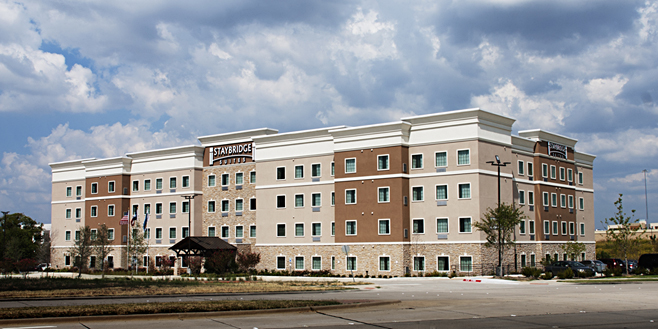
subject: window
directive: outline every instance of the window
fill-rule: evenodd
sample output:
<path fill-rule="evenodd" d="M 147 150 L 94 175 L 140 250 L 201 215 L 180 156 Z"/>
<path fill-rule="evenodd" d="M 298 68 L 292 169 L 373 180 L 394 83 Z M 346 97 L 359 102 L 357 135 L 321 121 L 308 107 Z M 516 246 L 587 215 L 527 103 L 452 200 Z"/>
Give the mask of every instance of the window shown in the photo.
<path fill-rule="evenodd" d="M 535 267 L 536 265 L 536 256 L 535 254 L 531 254 L 530 257 L 530 265 L 531 267 Z"/>
<path fill-rule="evenodd" d="M 528 191 L 528 205 L 534 205 L 534 192 L 530 191 Z"/>
<path fill-rule="evenodd" d="M 346 221 L 346 235 L 356 235 L 357 233 L 357 222 L 355 221 Z"/>
<path fill-rule="evenodd" d="M 256 184 L 256 173 L 255 171 L 251 171 L 250 174 L 250 183 L 252 184 Z"/>
<path fill-rule="evenodd" d="M 446 200 L 448 199 L 447 186 L 448 185 L 437 185 L 436 188 L 436 200 Z"/>
<path fill-rule="evenodd" d="M 81 218 L 81 210 L 83 209 L 79 208 L 76 208 L 75 213 L 75 218 Z"/>
<path fill-rule="evenodd" d="M 557 221 L 553 221 L 553 235 L 558 235 L 558 223 Z"/>
<path fill-rule="evenodd" d="M 171 177 L 170 179 L 169 188 L 172 189 L 176 188 L 176 183 L 177 185 L 176 179 L 178 178 L 174 177 Z"/>
<path fill-rule="evenodd" d="M 356 257 L 352 256 L 348 256 L 350 257 L 347 257 L 346 266 L 346 270 L 350 271 L 354 271 L 357 270 L 357 261 Z"/>
<path fill-rule="evenodd" d="M 549 206 L 549 194 L 548 192 L 544 192 L 542 193 L 543 199 L 543 206 Z"/>
<path fill-rule="evenodd" d="M 286 201 L 285 199 L 285 195 L 277 195 L 276 198 L 277 204 L 277 208 L 285 208 Z"/>
<path fill-rule="evenodd" d="M 215 237 L 216 235 L 216 228 L 214 227 L 208 227 L 208 236 L 211 237 Z"/>
<path fill-rule="evenodd" d="M 243 206 L 243 199 L 236 199 L 235 202 L 235 210 L 236 212 L 240 212 L 243 211 L 244 207 Z"/>
<path fill-rule="evenodd" d="M 574 207 L 574 197 L 573 195 L 569 195 L 568 198 L 568 207 L 569 209 L 573 209 Z"/>
<path fill-rule="evenodd" d="M 80 232 L 81 231 L 77 230 L 75 232 L 75 241 L 79 241 L 80 239 Z"/>
<path fill-rule="evenodd" d="M 448 233 L 448 218 L 437 218 L 437 233 Z"/>
<path fill-rule="evenodd" d="M 379 259 L 379 271 L 390 271 L 390 257 L 388 256 L 380 256 Z"/>
<path fill-rule="evenodd" d="M 108 216 L 110 217 L 115 215 L 115 206 L 113 205 L 109 205 L 108 208 Z M 71 211 L 69 210 L 68 210 L 69 212 Z"/>
<path fill-rule="evenodd" d="M 244 230 L 243 226 L 239 225 L 235 227 L 235 237 L 238 238 L 243 238 L 244 236 Z"/>
<path fill-rule="evenodd" d="M 66 219 L 70 219 L 72 215 L 72 210 L 70 209 L 66 209 L 65 216 Z"/>
<path fill-rule="evenodd" d="M 256 236 L 256 227 L 255 225 L 251 225 L 250 228 L 250 236 L 251 238 L 255 238 Z"/>
<path fill-rule="evenodd" d="M 553 207 L 557 207 L 557 194 L 555 193 L 551 193 L 551 204 Z"/>
<path fill-rule="evenodd" d="M 390 191 L 389 187 L 379 187 L 378 190 L 378 201 L 379 203 L 390 202 Z"/>
<path fill-rule="evenodd" d="M 295 226 L 295 236 L 298 237 L 303 237 L 304 235 L 304 224 L 302 223 L 296 223 Z"/>
<path fill-rule="evenodd" d="M 380 219 L 378 220 L 378 224 L 379 230 L 378 228 L 379 234 L 380 235 L 389 235 L 390 233 L 390 220 L 388 219 Z"/>
<path fill-rule="evenodd" d="M 221 177 L 221 185 L 224 186 L 228 186 L 230 182 L 229 175 L 230 174 L 222 174 Z"/>
<path fill-rule="evenodd" d="M 82 186 L 77 186 L 76 189 L 76 196 L 82 196 Z"/>
<path fill-rule="evenodd" d="M 550 225 L 549 221 L 544 221 L 544 234 L 548 235 L 549 233 L 550 235 Z"/>
<path fill-rule="evenodd" d="M 176 233 L 177 229 L 175 227 L 171 227 L 169 230 L 169 238 L 171 239 L 175 239 L 176 237 L 177 231 Z"/>
<path fill-rule="evenodd" d="M 229 212 L 230 206 L 229 200 L 222 200 L 221 203 L 221 212 L 225 212 L 223 213 Z"/>
<path fill-rule="evenodd" d="M 91 193 L 93 194 L 97 194 L 98 192 L 98 183 L 92 183 L 91 186 Z"/>
<path fill-rule="evenodd" d="M 350 190 L 345 190 L 346 199 L 345 203 L 348 204 L 356 204 L 356 189 L 352 189 Z"/>
<path fill-rule="evenodd" d="M 162 190 L 163 188 L 163 179 L 161 178 L 157 178 L 156 181 L 156 190 Z"/>
<path fill-rule="evenodd" d="M 529 177 L 533 177 L 534 172 L 533 167 L 533 163 L 531 162 L 527 162 L 527 174 Z"/>
<path fill-rule="evenodd" d="M 228 239 L 230 235 L 230 231 L 228 226 L 222 226 L 221 229 L 221 238 Z"/>
<path fill-rule="evenodd" d="M 280 269 L 285 269 L 286 265 L 286 257 L 282 256 L 277 256 L 277 269 L 282 270 Z"/>
<path fill-rule="evenodd" d="M 560 205 L 562 208 L 566 208 L 567 204 L 566 200 L 566 196 L 565 194 L 561 194 L 560 197 Z"/>
<path fill-rule="evenodd" d="M 583 174 L 582 172 L 578 172 L 578 181 L 579 185 L 583 185 Z"/>
<path fill-rule="evenodd" d="M 563 167 L 561 167 L 559 168 L 560 180 L 564 181 L 565 179 L 565 168 Z"/>
<path fill-rule="evenodd" d="M 149 179 L 145 179 L 144 182 L 144 190 L 146 191 L 150 191 L 151 189 L 151 180 Z"/>
<path fill-rule="evenodd" d="M 304 257 L 302 256 L 296 256 L 295 259 L 295 270 L 304 270 Z"/>
<path fill-rule="evenodd" d="M 562 231 L 562 235 L 567 235 L 567 222 L 562 221 L 561 224 Z"/>
<path fill-rule="evenodd" d="M 556 179 L 556 166 L 552 165 L 550 167 L 550 178 L 552 179 Z"/>
<path fill-rule="evenodd" d="M 467 218 L 465 217 L 463 218 L 459 218 L 459 232 L 462 233 L 470 233 L 472 232 L 471 225 L 471 218 Z"/>
<path fill-rule="evenodd" d="M 520 256 L 521 262 L 521 268 L 526 267 L 526 256 L 525 254 L 521 254 Z"/>
<path fill-rule="evenodd" d="M 520 160 L 518 162 L 518 175 L 524 175 L 524 170 L 525 166 L 524 165 L 524 161 Z"/>
<path fill-rule="evenodd" d="M 296 194 L 295 197 L 295 207 L 298 208 L 304 207 L 304 195 L 302 194 Z"/>
<path fill-rule="evenodd" d="M 319 256 L 313 256 L 312 259 L 312 270 L 321 270 L 321 257 Z"/>
<path fill-rule="evenodd" d="M 189 228 L 187 227 L 182 227 L 182 233 L 181 237 L 184 238 L 188 237 L 189 235 Z"/>
<path fill-rule="evenodd" d="M 529 220 L 528 223 L 528 230 L 529 234 L 535 234 L 535 224 L 534 220 Z"/>
<path fill-rule="evenodd" d="M 525 205 L 525 191 L 521 190 L 518 191 L 519 195 L 519 204 L 523 205 L 524 203 Z"/>
<path fill-rule="evenodd" d="M 158 239 L 162 239 L 162 228 L 156 228 L 156 237 L 154 238 Z"/>
<path fill-rule="evenodd" d="M 67 197 L 71 197 L 72 195 L 72 187 L 66 187 L 66 195 Z"/>
<path fill-rule="evenodd" d="M 526 232 L 526 228 L 525 224 L 526 224 L 525 220 L 521 220 L 521 222 L 519 224 L 519 234 L 525 234 Z"/>
<path fill-rule="evenodd" d="M 150 233 L 151 229 L 150 228 L 146 228 L 144 231 L 144 235 L 143 235 L 146 240 L 150 239 Z M 108 231 L 108 237 L 109 235 L 109 229 Z M 111 233 L 114 234 L 114 232 Z"/>
<path fill-rule="evenodd" d="M 65 241 L 70 241 L 71 239 L 71 231 L 66 231 L 65 234 Z"/>
<path fill-rule="evenodd" d="M 312 193 L 312 207 L 320 207 L 321 205 L 321 193 Z"/>
<path fill-rule="evenodd" d="M 437 259 L 437 270 L 440 271 L 449 271 L 449 257 L 447 256 L 438 256 Z"/>
<path fill-rule="evenodd" d="M 286 231 L 285 224 L 277 224 L 277 237 L 285 237 L 286 235 Z"/>
<path fill-rule="evenodd" d="M 413 154 L 411 160 L 411 168 L 414 169 L 422 169 L 423 167 L 423 154 Z"/>
<path fill-rule="evenodd" d="M 215 211 L 215 201 L 208 201 L 208 212 L 210 213 L 214 213 Z M 157 212 L 157 203 L 156 205 L 156 214 Z"/>
<path fill-rule="evenodd" d="M 425 258 L 422 256 L 414 256 L 414 271 L 424 271 L 425 269 L 425 261 L 424 263 Z"/>
<path fill-rule="evenodd" d="M 298 165 L 294 167 L 295 169 L 295 174 L 294 178 L 296 179 L 300 179 L 304 178 L 304 170 L 303 165 Z"/>
<path fill-rule="evenodd" d="M 460 271 L 463 272 L 471 272 L 473 271 L 472 262 L 472 257 L 470 256 L 461 256 L 460 259 Z"/>
<path fill-rule="evenodd" d="M 582 198 L 579 198 L 579 210 L 584 210 L 584 198 L 580 197 Z"/>
<path fill-rule="evenodd" d="M 389 155 L 380 155 L 376 158 L 378 158 L 378 165 L 377 169 L 380 170 L 389 170 Z"/>
<path fill-rule="evenodd" d="M 585 223 L 580 223 L 580 235 L 583 236 L 585 235 Z"/>
<path fill-rule="evenodd" d="M 66 266 L 70 266 L 71 264 L 71 256 L 69 255 L 65 255 L 65 264 Z"/>
<path fill-rule="evenodd" d="M 331 269 L 334 270 L 335 270 L 335 256 L 331 256 Z"/>
<path fill-rule="evenodd" d="M 97 217 L 98 213 L 97 212 L 97 206 L 91 206 L 90 211 L 91 218 L 92 217 Z"/>
<path fill-rule="evenodd" d="M 412 233 L 415 234 L 424 234 L 424 219 L 413 219 L 412 222 L 413 230 L 412 228 Z"/>
<path fill-rule="evenodd" d="M 335 193 L 333 190 L 331 193 L 331 205 L 334 206 L 335 206 Z"/>
<path fill-rule="evenodd" d="M 573 180 L 573 169 L 569 168 L 568 170 L 567 168 L 567 181 L 572 182 Z"/>
<path fill-rule="evenodd" d="M 250 201 L 250 208 L 249 210 L 255 211 L 256 209 L 256 198 L 251 198 Z"/>
<path fill-rule="evenodd" d="M 548 178 L 548 165 L 543 163 L 542 166 L 542 177 L 547 178 Z"/>
<path fill-rule="evenodd" d="M 279 180 L 285 180 L 285 167 L 277 167 L 276 170 L 276 179 Z"/>
<path fill-rule="evenodd" d="M 470 187 L 470 183 L 462 183 L 464 184 L 459 184 L 459 199 L 469 199 L 471 198 Z"/>
<path fill-rule="evenodd" d="M 435 166 L 438 167 L 447 167 L 447 152 L 443 151 L 445 152 L 436 152 L 435 155 Z"/>
<path fill-rule="evenodd" d="M 186 188 L 190 187 L 190 177 L 188 176 L 182 176 L 182 188 Z"/>
<path fill-rule="evenodd" d="M 108 192 L 110 193 L 114 193 L 115 191 L 115 183 L 114 181 L 110 181 L 109 183 L 108 181 Z"/>
<path fill-rule="evenodd" d="M 575 235 L 575 223 L 573 222 L 569 222 L 569 235 Z"/>
<path fill-rule="evenodd" d="M 89 268 L 95 268 L 96 266 L 96 256 L 90 256 L 90 261 Z"/>
<path fill-rule="evenodd" d="M 321 223 L 312 223 L 312 236 L 320 236 L 322 235 L 321 230 Z"/>
<path fill-rule="evenodd" d="M 182 204 L 182 213 L 189 213 L 190 209 L 189 208 L 189 201 L 183 201 Z"/>
<path fill-rule="evenodd" d="M 335 174 L 335 164 L 332 160 L 330 168 L 331 176 L 334 176 Z"/>
<path fill-rule="evenodd" d="M 417 187 L 412 187 L 412 201 L 422 201 L 424 200 L 423 193 L 423 186 L 415 186 Z"/>
<path fill-rule="evenodd" d="M 320 177 L 321 175 L 321 164 L 313 164 L 311 165 L 312 177 Z"/>
<path fill-rule="evenodd" d="M 356 173 L 356 158 L 348 158 L 350 159 L 345 159 L 345 173 Z"/>
<path fill-rule="evenodd" d="M 175 214 L 176 212 L 176 206 L 177 206 L 176 202 L 170 202 L 169 207 L 169 213 L 171 214 Z"/>
<path fill-rule="evenodd" d="M 114 240 L 114 233 L 115 233 L 113 228 L 109 229 L 108 230 L 108 240 Z M 148 227 L 147 229 L 149 229 Z"/>
<path fill-rule="evenodd" d="M 331 236 L 335 236 L 335 222 L 331 222 Z"/>
<path fill-rule="evenodd" d="M 458 165 L 469 165 L 470 163 L 470 150 L 458 150 L 457 153 L 458 161 Z"/>

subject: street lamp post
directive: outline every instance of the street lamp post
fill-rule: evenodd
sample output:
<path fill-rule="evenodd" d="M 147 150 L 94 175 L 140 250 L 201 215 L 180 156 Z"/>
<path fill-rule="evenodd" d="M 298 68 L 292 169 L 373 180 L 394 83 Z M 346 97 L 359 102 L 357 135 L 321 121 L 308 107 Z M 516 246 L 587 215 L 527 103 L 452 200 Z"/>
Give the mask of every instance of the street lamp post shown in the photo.
<path fill-rule="evenodd" d="M 645 219 L 646 221 L 646 225 L 645 229 L 649 228 L 648 208 L 647 187 L 647 171 L 645 168 L 643 171 L 644 175 L 645 189 L 645 207 L 646 215 Z"/>
<path fill-rule="evenodd" d="M 189 256 L 189 254 L 191 247 L 191 241 L 192 231 L 191 220 L 192 204 L 192 200 L 199 194 L 194 194 L 190 195 L 187 195 L 183 196 L 186 201 L 187 199 L 188 203 L 188 250 L 187 252 Z M 190 260 L 188 255 L 188 269 L 190 268 L 189 265 L 190 266 L 189 262 Z"/>
<path fill-rule="evenodd" d="M 501 162 L 499 157 L 497 154 L 495 157 L 496 161 L 489 161 L 485 162 L 497 167 L 498 189 L 498 208 L 500 208 L 501 200 L 501 195 L 500 172 L 500 167 L 504 167 L 507 165 L 512 163 L 510 162 Z M 502 270 L 502 237 L 501 220 L 499 215 L 498 217 L 498 259 L 498 264 L 497 275 L 502 275 L 503 271 Z"/>

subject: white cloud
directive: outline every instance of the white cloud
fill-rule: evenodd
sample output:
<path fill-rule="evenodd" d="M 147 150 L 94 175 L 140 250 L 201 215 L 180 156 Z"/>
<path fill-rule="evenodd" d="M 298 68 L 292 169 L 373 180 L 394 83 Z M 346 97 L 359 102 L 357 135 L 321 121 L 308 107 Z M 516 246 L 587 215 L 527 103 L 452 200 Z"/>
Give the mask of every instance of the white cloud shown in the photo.
<path fill-rule="evenodd" d="M 620 94 L 624 86 L 630 79 L 623 77 L 620 75 L 616 75 L 615 77 L 607 79 L 592 79 L 585 85 L 585 89 L 587 93 L 588 98 L 593 102 L 599 102 L 604 101 L 610 103 L 614 103 L 616 96 Z"/>
<path fill-rule="evenodd" d="M 616 177 L 609 179 L 608 183 L 618 183 L 623 184 L 640 183 L 638 182 L 644 183 L 645 176 L 644 172 L 635 173 L 629 174 L 623 177 Z M 658 178 L 658 169 L 647 170 L 646 176 L 647 180 L 651 180 L 657 178 Z"/>
<path fill-rule="evenodd" d="M 591 154 L 596 154 L 598 158 L 617 163 L 640 163 L 655 159 L 658 155 L 658 128 L 648 129 L 637 129 L 631 128 L 626 130 L 613 132 L 589 134 L 582 136 L 578 143 L 578 149 Z"/>

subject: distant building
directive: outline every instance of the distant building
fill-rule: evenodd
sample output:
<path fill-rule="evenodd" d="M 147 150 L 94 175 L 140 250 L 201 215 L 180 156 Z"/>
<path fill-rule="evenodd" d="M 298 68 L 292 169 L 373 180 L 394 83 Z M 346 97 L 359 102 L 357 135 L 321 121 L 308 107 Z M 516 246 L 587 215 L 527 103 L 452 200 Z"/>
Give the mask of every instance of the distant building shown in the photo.
<path fill-rule="evenodd" d="M 515 202 L 528 217 L 516 230 L 517 248 L 506 253 L 506 263 L 530 267 L 547 256 L 565 258 L 560 246 L 570 240 L 586 243 L 587 251 L 578 259 L 595 257 L 592 168 L 595 156 L 575 151 L 577 140 L 540 130 L 521 131 L 518 136 L 511 135 L 513 119 L 476 108 L 404 118 L 396 122 L 354 127 L 341 126 L 283 133 L 266 128 L 199 137 L 200 145 L 131 153 L 119 158 L 77 160 L 51 164 L 53 175 L 53 265 L 71 266 L 68 250 L 80 225 L 89 225 L 94 229 L 104 223 L 111 228 L 116 246 L 110 261 L 114 267 L 125 267 L 125 238 L 127 226 L 120 226 L 119 221 L 124 213 L 138 212 L 140 224 L 149 213 L 147 235 L 150 246 L 145 262 L 158 262 L 164 257 L 174 257 L 168 248 L 186 236 L 217 236 L 243 250 L 261 252 L 260 269 L 296 271 L 329 271 L 338 274 L 398 275 L 437 271 L 480 272 L 492 270 L 497 258 L 495 250 L 482 247 L 487 237 L 472 226 L 487 209 L 497 206 L 497 169 L 486 162 L 497 157 L 512 164 L 501 168 L 501 201 L 508 203 Z M 197 193 L 191 205 L 182 197 Z M 187 227 L 190 210 L 192 214 L 192 229 Z M 342 250 L 343 246 L 350 247 L 346 255 Z"/>

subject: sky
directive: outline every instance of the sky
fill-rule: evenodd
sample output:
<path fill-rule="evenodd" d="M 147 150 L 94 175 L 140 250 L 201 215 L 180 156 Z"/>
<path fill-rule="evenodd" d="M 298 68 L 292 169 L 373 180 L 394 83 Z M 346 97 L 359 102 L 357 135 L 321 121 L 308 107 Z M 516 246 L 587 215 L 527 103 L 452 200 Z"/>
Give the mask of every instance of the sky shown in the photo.
<path fill-rule="evenodd" d="M 647 169 L 649 222 L 658 222 L 658 106 L 658 2 L 624 0 L 577 1 L 569 0 L 539 1 L 514 0 L 406 1 L 243 0 L 203 1 L 20 1 L 0 1 L 0 211 L 23 212 L 39 222 L 50 223 L 51 173 L 48 163 L 75 159 L 112 157 L 131 152 L 199 143 L 196 137 L 265 126 L 283 132 L 339 125 L 353 126 L 394 121 L 402 117 L 477 107 L 517 119 L 512 130 L 542 129 L 577 139 L 576 151 L 597 155 L 594 165 L 595 213 L 597 227 L 616 212 L 614 202 L 622 192 L 625 212 L 636 209 L 635 219 L 645 218 L 645 182 L 642 170 Z"/>

